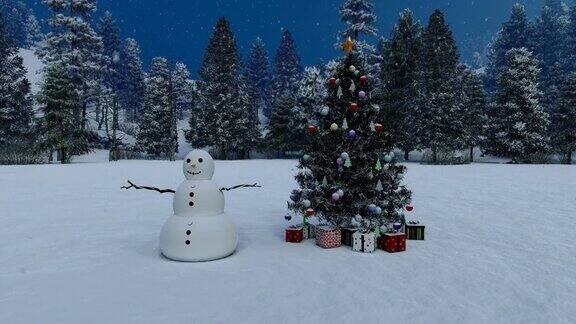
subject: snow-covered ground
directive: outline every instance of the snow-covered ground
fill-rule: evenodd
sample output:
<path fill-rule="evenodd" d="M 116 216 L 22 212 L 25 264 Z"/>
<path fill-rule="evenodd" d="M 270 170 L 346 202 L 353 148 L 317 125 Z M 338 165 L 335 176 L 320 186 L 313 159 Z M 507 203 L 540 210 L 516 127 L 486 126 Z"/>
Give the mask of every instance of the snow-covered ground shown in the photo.
<path fill-rule="evenodd" d="M 233 191 L 226 194 L 228 212 L 238 225 L 240 238 L 239 250 L 230 258 L 208 263 L 182 263 L 169 261 L 159 256 L 158 235 L 162 224 L 171 212 L 171 196 L 148 192 L 119 190 L 127 178 L 139 183 L 174 188 L 183 180 L 180 162 L 144 161 L 126 161 L 115 163 L 80 163 L 69 165 L 18 166 L 0 167 L 0 323 L 380 323 L 573 323 L 576 316 L 576 168 L 557 165 L 539 166 L 478 164 L 467 166 L 425 166 L 409 163 L 406 181 L 414 191 L 415 216 L 426 223 L 427 242 L 409 242 L 407 253 L 359 254 L 345 247 L 325 251 L 310 241 L 300 244 L 283 243 L 285 202 L 294 184 L 292 177 L 295 161 L 217 161 L 216 179 L 222 186 L 258 181 L 264 188 Z"/>

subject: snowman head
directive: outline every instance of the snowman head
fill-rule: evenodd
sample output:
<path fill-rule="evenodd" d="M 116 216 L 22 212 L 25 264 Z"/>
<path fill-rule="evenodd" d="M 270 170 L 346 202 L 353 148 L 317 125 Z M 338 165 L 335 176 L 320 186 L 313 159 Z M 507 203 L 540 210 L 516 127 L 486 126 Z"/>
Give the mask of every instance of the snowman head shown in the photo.
<path fill-rule="evenodd" d="M 187 180 L 211 180 L 214 173 L 215 168 L 213 159 L 209 153 L 205 151 L 201 150 L 193 150 L 188 154 L 184 160 L 183 167 L 183 171 L 185 176 Z"/>

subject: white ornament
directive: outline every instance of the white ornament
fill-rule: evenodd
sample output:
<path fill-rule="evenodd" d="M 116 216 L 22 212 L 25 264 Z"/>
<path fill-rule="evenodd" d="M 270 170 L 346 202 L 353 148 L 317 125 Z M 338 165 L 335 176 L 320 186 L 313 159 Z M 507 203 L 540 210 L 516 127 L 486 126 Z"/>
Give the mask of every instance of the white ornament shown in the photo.
<path fill-rule="evenodd" d="M 324 176 L 322 183 L 322 186 L 327 186 L 328 184 L 327 178 Z"/>
<path fill-rule="evenodd" d="M 337 192 L 338 195 L 342 198 L 344 195 L 344 191 L 341 189 L 340 188 Z"/>
<path fill-rule="evenodd" d="M 310 200 L 304 200 L 303 199 L 302 204 L 305 208 L 309 208 L 311 205 L 311 204 Z"/>
<path fill-rule="evenodd" d="M 320 113 L 322 116 L 326 116 L 328 115 L 330 111 L 329 107 L 323 107 L 320 112 Z"/>
<path fill-rule="evenodd" d="M 371 131 L 374 132 L 376 131 L 374 122 L 372 121 L 371 120 L 370 126 L 369 126 Z"/>
<path fill-rule="evenodd" d="M 343 130 L 347 130 L 348 128 L 348 123 L 346 117 L 343 122 L 342 127 Z"/>
<path fill-rule="evenodd" d="M 375 189 L 380 192 L 383 191 L 383 186 L 381 180 L 378 180 L 378 182 Z"/>
<path fill-rule="evenodd" d="M 208 261 L 227 257 L 235 251 L 237 244 L 237 237 L 235 225 L 224 213 L 224 196 L 212 179 L 215 167 L 214 162 L 209 153 L 201 150 L 194 150 L 187 155 L 183 165 L 183 169 L 186 179 L 176 190 L 173 201 L 174 215 L 168 218 L 162 229 L 160 236 L 160 249 L 163 255 L 170 259 L 181 261 Z"/>
<path fill-rule="evenodd" d="M 340 98 L 343 96 L 343 92 L 341 87 L 339 85 L 337 92 L 337 97 Z"/>
<path fill-rule="evenodd" d="M 352 81 L 349 89 L 351 93 L 352 92 L 355 92 L 356 88 L 355 83 Z"/>

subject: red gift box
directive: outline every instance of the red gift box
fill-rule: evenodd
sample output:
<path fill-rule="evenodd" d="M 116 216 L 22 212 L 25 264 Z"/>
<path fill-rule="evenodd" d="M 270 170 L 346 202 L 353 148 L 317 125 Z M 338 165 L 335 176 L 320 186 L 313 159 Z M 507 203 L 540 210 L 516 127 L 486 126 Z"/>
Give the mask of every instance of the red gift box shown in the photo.
<path fill-rule="evenodd" d="M 304 234 L 303 229 L 304 228 L 298 227 L 290 227 L 285 230 L 285 238 L 286 242 L 295 243 L 299 243 L 303 241 Z"/>
<path fill-rule="evenodd" d="M 390 253 L 401 252 L 406 250 L 406 233 L 385 233 L 378 238 L 378 248 Z"/>
<path fill-rule="evenodd" d="M 319 226 L 316 231 L 316 244 L 319 246 L 327 249 L 339 247 L 341 246 L 341 231 L 339 228 L 328 226 Z"/>

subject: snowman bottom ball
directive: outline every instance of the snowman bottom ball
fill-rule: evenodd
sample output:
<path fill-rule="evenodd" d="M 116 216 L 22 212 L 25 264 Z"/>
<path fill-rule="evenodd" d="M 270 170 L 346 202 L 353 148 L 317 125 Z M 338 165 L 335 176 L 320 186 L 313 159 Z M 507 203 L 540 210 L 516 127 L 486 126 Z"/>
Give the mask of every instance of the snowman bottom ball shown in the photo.
<path fill-rule="evenodd" d="M 209 261 L 224 258 L 234 253 L 237 245 L 237 235 L 234 223 L 224 214 L 210 216 L 183 216 L 173 215 L 167 220 L 162 229 L 160 237 L 160 248 L 161 252 L 166 258 L 177 261 L 194 262 Z"/>

